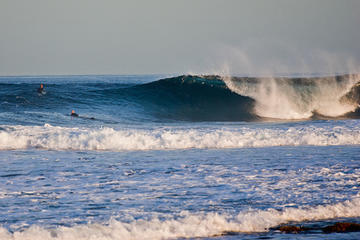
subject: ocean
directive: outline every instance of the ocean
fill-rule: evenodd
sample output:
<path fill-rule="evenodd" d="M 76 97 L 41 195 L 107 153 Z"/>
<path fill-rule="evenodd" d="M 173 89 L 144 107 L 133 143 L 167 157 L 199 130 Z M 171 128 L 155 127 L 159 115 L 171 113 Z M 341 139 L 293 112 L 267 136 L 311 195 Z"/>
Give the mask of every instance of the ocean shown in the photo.
<path fill-rule="evenodd" d="M 348 74 L 335 76 L 237 77 L 210 75 L 119 75 L 41 76 L 0 77 L 0 240 L 40 240 L 57 239 L 61 240 L 196 239 L 360 239 L 360 232 L 326 233 L 322 229 L 338 222 L 360 223 L 360 75 Z M 279 228 L 288 225 L 306 227 L 307 231 L 286 233 Z M 44 83 L 44 92 L 38 93 L 39 85 Z M 69 116 L 73 109 L 79 116 Z"/>

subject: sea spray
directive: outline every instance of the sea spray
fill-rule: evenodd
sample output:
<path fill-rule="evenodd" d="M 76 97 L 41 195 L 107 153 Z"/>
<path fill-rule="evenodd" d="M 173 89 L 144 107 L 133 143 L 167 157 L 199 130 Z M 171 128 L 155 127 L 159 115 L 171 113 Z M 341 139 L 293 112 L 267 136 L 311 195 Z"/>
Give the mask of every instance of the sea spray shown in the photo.
<path fill-rule="evenodd" d="M 313 78 L 236 78 L 228 76 L 222 77 L 229 89 L 240 95 L 251 97 L 255 100 L 255 113 L 260 116 L 269 118 L 282 119 L 308 119 L 316 113 L 324 116 L 333 117 L 337 117 L 353 111 L 358 107 L 358 103 L 349 101 L 340 101 L 360 80 L 359 75 L 349 75 L 346 77 L 339 77 L 335 76 L 331 77 Z"/>

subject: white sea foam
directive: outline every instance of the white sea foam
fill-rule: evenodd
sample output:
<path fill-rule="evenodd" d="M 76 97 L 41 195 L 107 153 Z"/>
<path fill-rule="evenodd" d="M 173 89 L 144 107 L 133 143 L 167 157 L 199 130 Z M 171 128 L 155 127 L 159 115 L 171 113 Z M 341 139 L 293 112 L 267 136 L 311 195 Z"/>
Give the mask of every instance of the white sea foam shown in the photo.
<path fill-rule="evenodd" d="M 309 86 L 305 86 L 298 87 L 291 81 L 287 79 L 275 78 L 257 79 L 257 81 L 236 81 L 229 77 L 222 77 L 229 89 L 238 94 L 251 97 L 255 100 L 255 111 L 257 115 L 264 117 L 283 119 L 305 119 L 311 117 L 315 111 L 322 115 L 330 117 L 337 117 L 356 110 L 359 104 L 346 101 L 342 101 L 342 97 L 349 92 L 354 85 L 360 81 L 360 75 L 351 75 L 345 80 L 339 81 L 334 77 L 313 80 Z"/>
<path fill-rule="evenodd" d="M 356 145 L 360 144 L 360 128 L 354 119 L 354 124 L 349 124 L 344 126 L 320 127 L 313 126 L 282 128 L 250 128 L 246 127 L 212 128 L 170 128 L 150 129 L 146 130 L 142 129 L 122 129 L 118 130 L 111 128 L 77 128 L 57 127 L 46 124 L 45 126 L 0 126 L 0 150 L 24 149 L 33 148 L 57 150 L 109 150 L 113 151 L 134 150 L 149 150 L 203 148 L 215 148 L 219 149 L 226 148 L 260 147 L 313 145 L 317 146 L 336 145 Z"/>
<path fill-rule="evenodd" d="M 299 222 L 308 221 L 313 221 L 349 217 L 360 217 L 360 199 L 357 198 L 346 202 L 329 205 L 319 206 L 308 208 L 286 208 L 281 211 L 272 209 L 242 212 L 235 216 L 214 213 L 202 214 L 194 214 L 187 212 L 183 212 L 180 217 L 163 220 L 156 218 L 149 220 L 139 220 L 128 223 L 123 222 L 112 219 L 106 224 L 94 224 L 80 225 L 72 227 L 59 227 L 55 229 L 47 229 L 37 226 L 33 226 L 23 231 L 19 231 L 12 233 L 8 232 L 5 228 L 0 228 L 0 239 L 17 240 L 28 240 L 32 239 L 45 240 L 51 239 L 68 240 L 125 240 L 130 239 L 134 240 L 139 239 L 143 240 L 150 239 L 170 239 L 183 238 L 206 237 L 216 236 L 229 232 L 264 232 L 281 224 L 295 221 Z"/>

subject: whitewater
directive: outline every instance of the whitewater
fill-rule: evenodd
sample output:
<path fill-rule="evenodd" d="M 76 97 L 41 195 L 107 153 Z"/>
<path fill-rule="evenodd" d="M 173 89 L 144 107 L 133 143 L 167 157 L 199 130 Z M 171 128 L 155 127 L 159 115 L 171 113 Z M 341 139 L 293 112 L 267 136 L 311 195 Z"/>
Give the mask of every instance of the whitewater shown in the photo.
<path fill-rule="evenodd" d="M 188 129 L 188 127 L 176 127 L 172 128 L 166 127 L 153 127 L 149 129 L 123 129 L 117 130 L 108 127 L 92 128 L 74 128 L 56 127 L 46 124 L 43 126 L 0 126 L 3 130 L 0 134 L 0 150 L 25 149 L 72 150 L 106 150 L 111 151 L 144 150 L 186 149 L 195 148 L 202 149 L 213 148 L 217 149 L 230 148 L 259 147 L 284 146 L 301 146 L 312 145 L 317 146 L 340 145 L 360 145 L 360 128 L 357 121 L 351 121 L 343 126 L 322 126 L 310 125 L 305 128 L 302 126 L 296 126 L 279 129 L 277 126 L 270 126 L 261 128 L 245 127 L 217 127 L 204 125 L 200 127 Z"/>
<path fill-rule="evenodd" d="M 291 238 L 336 239 L 359 239 L 359 232 L 325 234 L 321 230 L 298 234 L 285 234 L 277 229 L 287 224 L 310 227 L 323 227 L 339 222 L 360 223 L 360 75 L 356 74 L 298 77 L 251 77 L 204 75 L 167 76 L 163 75 L 22 76 L 0 77 L 0 239 L 19 240 L 82 239 L 179 239 L 190 238 L 219 239 L 287 239 Z M 71 110 L 75 110 L 79 117 L 70 117 Z M 45 92 L 36 92 L 42 82 Z"/>

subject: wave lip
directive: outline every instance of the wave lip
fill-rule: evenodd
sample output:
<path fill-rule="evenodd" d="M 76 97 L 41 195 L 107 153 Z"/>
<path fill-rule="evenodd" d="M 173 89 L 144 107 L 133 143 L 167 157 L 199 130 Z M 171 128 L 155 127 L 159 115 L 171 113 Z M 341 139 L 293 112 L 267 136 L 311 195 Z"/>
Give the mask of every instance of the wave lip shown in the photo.
<path fill-rule="evenodd" d="M 83 128 L 77 128 L 57 127 L 46 124 L 43 126 L 0 126 L 0 150 L 10 150 L 34 148 L 53 150 L 100 150 L 113 151 L 146 150 L 183 149 L 195 148 L 199 149 L 216 148 L 214 149 L 231 148 L 262 147 L 285 146 L 299 146 L 312 145 L 316 146 L 339 145 L 360 145 L 360 128 L 355 120 L 353 125 L 349 124 L 344 126 L 322 127 L 309 126 L 305 127 L 293 127 L 281 129 L 277 128 L 250 128 L 246 127 L 198 128 L 181 128 L 151 129 L 147 130 L 141 129 L 124 129 L 116 130 L 108 127 L 95 129 Z"/>
<path fill-rule="evenodd" d="M 72 227 L 59 227 L 55 229 L 47 229 L 37 226 L 33 226 L 21 232 L 10 233 L 5 229 L 0 227 L 0 239 L 22 240 L 35 238 L 40 240 L 57 239 L 69 240 L 73 239 L 82 240 L 98 239 L 117 240 L 123 240 L 132 239 L 132 240 L 189 238 L 206 237 L 213 237 L 223 235 L 230 232 L 245 233 L 266 232 L 271 228 L 285 223 L 292 222 L 315 221 L 349 217 L 360 217 L 360 199 L 356 198 L 352 200 L 330 205 L 323 205 L 305 208 L 286 208 L 281 211 L 273 209 L 241 212 L 236 216 L 232 216 L 227 214 L 212 213 L 204 214 L 197 214 L 186 212 L 182 212 L 178 218 L 171 218 L 164 220 L 156 218 L 149 220 L 139 220 L 128 223 L 118 221 L 114 219 L 110 220 L 108 224 L 94 224 L 80 225 Z"/>

